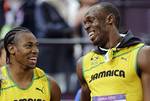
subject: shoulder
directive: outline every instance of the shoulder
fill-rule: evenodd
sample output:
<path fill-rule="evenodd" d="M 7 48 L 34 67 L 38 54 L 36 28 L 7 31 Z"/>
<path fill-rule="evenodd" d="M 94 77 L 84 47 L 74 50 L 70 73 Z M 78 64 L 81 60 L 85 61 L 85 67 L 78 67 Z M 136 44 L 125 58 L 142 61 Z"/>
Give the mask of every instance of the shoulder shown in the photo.
<path fill-rule="evenodd" d="M 86 61 L 90 60 L 91 57 L 95 54 L 97 54 L 97 52 L 93 50 L 90 51 L 78 59 L 77 63 L 75 64 L 80 65 L 81 65 L 86 58 Z"/>
<path fill-rule="evenodd" d="M 138 63 L 142 71 L 149 72 L 150 72 L 150 67 L 149 69 L 150 61 L 150 46 L 145 46 L 142 48 L 141 49 L 139 52 L 138 59 Z"/>
<path fill-rule="evenodd" d="M 83 68 L 83 64 L 85 66 L 85 65 L 89 65 L 90 62 L 92 57 L 93 57 L 94 54 L 97 54 L 97 52 L 93 50 L 90 51 L 83 56 L 79 58 L 76 64 L 76 68 L 77 76 L 78 74 L 79 78 L 82 78 L 83 74 L 82 76 Z M 85 67 L 89 67 L 87 66 Z"/>
<path fill-rule="evenodd" d="M 60 88 L 54 78 L 49 75 L 47 75 L 48 79 L 50 83 L 50 89 L 51 95 L 50 93 L 52 100 L 50 101 L 60 101 L 61 96 L 61 92 Z"/>
<path fill-rule="evenodd" d="M 37 67 L 34 69 L 34 71 L 35 75 L 40 76 L 46 75 L 45 74 L 45 73 L 41 68 Z"/>
<path fill-rule="evenodd" d="M 80 71 L 81 73 L 82 69 L 82 63 L 83 57 L 81 57 L 77 60 L 76 67 L 76 71 L 79 72 Z"/>
<path fill-rule="evenodd" d="M 77 62 L 76 68 L 76 72 L 79 80 L 82 85 L 83 83 L 84 85 L 85 81 L 83 74 L 83 69 L 82 64 L 83 66 L 82 60 L 83 62 L 83 57 L 81 57 Z"/>
<path fill-rule="evenodd" d="M 53 92 L 58 92 L 59 94 L 60 90 L 60 89 L 55 79 L 51 76 L 47 74 L 41 69 L 37 67 L 35 69 L 36 75 L 37 73 L 40 77 L 41 76 L 45 75 L 47 78 L 50 84 L 50 91 Z"/>
<path fill-rule="evenodd" d="M 51 76 L 47 74 L 46 74 L 49 81 L 51 85 L 51 89 L 56 88 L 58 87 L 59 89 L 59 87 L 55 79 Z"/>

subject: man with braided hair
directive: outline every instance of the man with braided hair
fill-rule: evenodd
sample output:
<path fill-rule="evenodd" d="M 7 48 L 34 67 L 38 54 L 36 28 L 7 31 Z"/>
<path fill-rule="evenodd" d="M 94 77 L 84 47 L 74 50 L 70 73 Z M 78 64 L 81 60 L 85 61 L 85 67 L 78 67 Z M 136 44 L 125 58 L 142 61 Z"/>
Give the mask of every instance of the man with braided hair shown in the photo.
<path fill-rule="evenodd" d="M 113 4 L 105 2 L 100 3 L 92 6 L 85 14 L 83 20 L 83 25 L 88 34 L 89 38 L 96 47 L 97 48 L 89 52 L 82 57 L 77 64 L 77 72 L 81 85 L 81 101 L 150 101 L 150 46 L 146 46 L 140 39 L 136 37 L 129 31 L 124 34 L 123 35 L 119 33 L 119 29 L 120 15 L 117 8 Z"/>
<path fill-rule="evenodd" d="M 26 28 L 22 27 L 16 27 L 8 32 L 5 37 L 4 40 L 4 46 L 6 51 L 7 65 L 2 67 L 1 70 L 1 80 L 0 97 L 0 101 L 60 101 L 60 96 L 61 94 L 60 89 L 57 84 L 51 77 L 47 77 L 43 70 L 39 69 L 36 65 L 39 51 L 38 46 L 38 42 L 36 38 L 31 31 Z"/>

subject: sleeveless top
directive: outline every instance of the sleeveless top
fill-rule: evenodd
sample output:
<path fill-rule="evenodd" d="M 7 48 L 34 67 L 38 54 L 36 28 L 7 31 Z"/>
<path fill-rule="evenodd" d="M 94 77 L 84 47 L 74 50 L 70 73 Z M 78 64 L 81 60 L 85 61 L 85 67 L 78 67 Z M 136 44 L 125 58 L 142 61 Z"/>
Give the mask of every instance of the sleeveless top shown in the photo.
<path fill-rule="evenodd" d="M 1 74 L 1 76 L 2 80 L 0 92 L 0 101 L 50 101 L 50 91 L 49 82 L 47 77 L 43 71 L 41 69 L 37 68 L 34 69 L 34 73 L 33 75 L 32 82 L 28 87 L 24 89 L 19 87 L 13 80 L 10 75 L 8 71 L 8 67 L 7 66 L 3 66 L 1 69 L 2 76 Z"/>
<path fill-rule="evenodd" d="M 105 60 L 105 56 L 100 54 L 99 53 L 95 51 L 91 51 L 84 56 L 83 55 L 82 68 L 83 76 L 86 81 L 91 92 L 91 101 L 142 101 L 143 96 L 142 92 L 142 88 L 141 81 L 139 75 L 139 68 L 137 64 L 137 55 L 139 51 L 139 50 L 145 45 L 141 43 L 136 45 L 124 48 L 121 48 L 117 50 L 113 51 L 113 55 L 111 60 L 106 62 Z"/>

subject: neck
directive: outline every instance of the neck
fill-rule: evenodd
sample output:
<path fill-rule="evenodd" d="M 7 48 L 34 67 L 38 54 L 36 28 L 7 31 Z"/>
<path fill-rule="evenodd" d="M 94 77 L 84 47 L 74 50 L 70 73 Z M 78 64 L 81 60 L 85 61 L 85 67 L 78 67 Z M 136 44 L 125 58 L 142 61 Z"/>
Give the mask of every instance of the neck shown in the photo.
<path fill-rule="evenodd" d="M 112 45 L 110 45 L 110 48 L 118 47 L 122 39 L 123 38 L 119 35 L 116 39 L 116 41 L 115 39 L 112 43 Z"/>
<path fill-rule="evenodd" d="M 13 64 L 9 64 L 8 66 L 8 70 L 10 74 L 10 75 L 12 78 L 13 79 L 16 81 L 21 81 L 19 82 L 23 81 L 27 81 L 32 79 L 33 74 L 33 70 L 32 69 L 28 70 L 24 70 L 21 66 L 18 66 Z M 18 77 L 18 75 L 19 75 L 19 76 Z"/>
<path fill-rule="evenodd" d="M 20 88 L 24 88 L 24 89 L 28 87 L 29 87 L 30 83 L 31 84 L 33 76 L 33 70 L 29 70 L 29 72 L 27 69 L 27 71 L 19 69 L 22 67 L 15 67 L 11 65 L 8 65 L 8 71 L 12 79 Z M 17 70 L 18 69 L 20 70 Z"/>
<path fill-rule="evenodd" d="M 114 29 L 110 31 L 107 44 L 106 43 L 106 48 L 111 49 L 109 48 L 117 47 L 121 41 L 122 40 L 122 36 L 121 38 L 120 34 L 117 29 Z"/>

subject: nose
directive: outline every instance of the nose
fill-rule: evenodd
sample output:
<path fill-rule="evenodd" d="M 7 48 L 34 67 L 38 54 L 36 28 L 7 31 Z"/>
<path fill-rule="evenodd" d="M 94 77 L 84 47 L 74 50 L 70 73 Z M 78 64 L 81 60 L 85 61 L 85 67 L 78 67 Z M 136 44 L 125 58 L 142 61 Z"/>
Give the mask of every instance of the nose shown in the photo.
<path fill-rule="evenodd" d="M 84 29 L 88 32 L 90 29 L 90 24 L 89 23 L 85 23 L 84 25 Z"/>
<path fill-rule="evenodd" d="M 39 49 L 37 46 L 33 47 L 32 52 L 32 53 L 37 54 L 39 53 Z"/>

